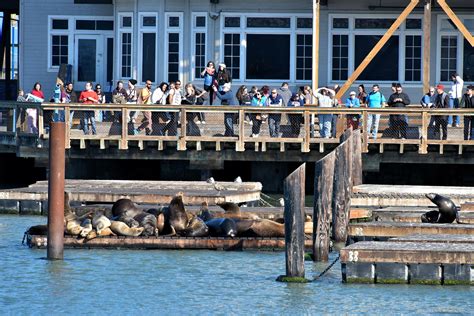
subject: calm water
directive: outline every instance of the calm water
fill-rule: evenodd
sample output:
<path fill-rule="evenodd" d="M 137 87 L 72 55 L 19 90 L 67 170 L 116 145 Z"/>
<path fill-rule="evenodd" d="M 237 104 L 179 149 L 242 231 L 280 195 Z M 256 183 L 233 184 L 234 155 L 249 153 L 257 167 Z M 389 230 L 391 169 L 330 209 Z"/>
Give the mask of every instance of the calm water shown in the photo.
<path fill-rule="evenodd" d="M 0 267 L 0 310 L 2 315 L 43 315 L 72 314 L 76 315 L 112 313 L 122 315 L 133 315 L 146 313 L 172 315 L 180 313 L 193 315 L 200 314 L 225 315 L 248 314 L 350 314 L 363 313 L 416 314 L 474 314 L 474 287 L 409 286 L 397 285 L 347 285 L 341 283 L 340 264 L 336 264 L 330 272 L 317 282 L 306 284 L 286 284 L 275 282 L 275 278 L 285 272 L 284 252 L 171 251 L 95 250 L 65 250 L 65 261 L 51 262 L 41 259 L 46 256 L 46 250 L 33 250 L 21 245 L 22 234 L 28 226 L 46 223 L 45 217 L 0 216 L 0 255 L 2 259 Z M 325 264 L 317 265 L 307 261 L 306 266 L 307 277 L 313 277 L 325 268 Z"/>

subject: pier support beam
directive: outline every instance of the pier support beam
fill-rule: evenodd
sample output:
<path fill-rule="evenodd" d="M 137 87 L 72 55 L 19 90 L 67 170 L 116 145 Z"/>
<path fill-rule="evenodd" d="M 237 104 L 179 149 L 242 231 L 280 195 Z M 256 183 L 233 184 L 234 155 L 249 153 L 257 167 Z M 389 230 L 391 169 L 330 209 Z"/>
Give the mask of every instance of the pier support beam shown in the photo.
<path fill-rule="evenodd" d="M 64 198 L 65 176 L 65 122 L 52 122 L 51 127 L 49 155 L 49 171 L 48 194 L 48 227 L 47 258 L 50 260 L 63 260 L 64 238 Z"/>

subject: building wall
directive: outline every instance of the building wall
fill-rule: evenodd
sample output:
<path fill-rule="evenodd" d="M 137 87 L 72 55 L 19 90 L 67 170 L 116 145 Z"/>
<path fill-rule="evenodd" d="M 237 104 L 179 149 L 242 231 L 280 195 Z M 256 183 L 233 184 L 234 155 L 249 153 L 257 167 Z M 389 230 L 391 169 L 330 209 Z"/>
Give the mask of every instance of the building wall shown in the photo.
<path fill-rule="evenodd" d="M 20 6 L 20 82 L 19 86 L 28 92 L 32 89 L 34 83 L 37 81 L 41 82 L 46 99 L 52 96 L 57 74 L 57 70 L 52 71 L 48 69 L 48 15 L 68 15 L 83 16 L 87 17 L 92 16 L 113 16 L 113 6 L 102 4 L 98 5 L 78 4 L 74 4 L 74 0 L 22 0 Z"/>

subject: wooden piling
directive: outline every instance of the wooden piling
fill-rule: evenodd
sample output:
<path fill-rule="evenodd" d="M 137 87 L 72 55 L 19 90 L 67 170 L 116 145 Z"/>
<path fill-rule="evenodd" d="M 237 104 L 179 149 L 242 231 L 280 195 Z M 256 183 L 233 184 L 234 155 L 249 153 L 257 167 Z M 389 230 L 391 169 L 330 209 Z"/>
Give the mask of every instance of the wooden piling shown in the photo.
<path fill-rule="evenodd" d="M 284 211 L 285 229 L 286 266 L 286 276 L 278 278 L 282 281 L 292 282 L 292 277 L 301 282 L 301 278 L 305 278 L 304 259 L 304 244 L 305 240 L 304 227 L 305 212 L 304 211 L 305 187 L 305 164 L 303 164 L 284 180 L 284 195 L 285 207 Z"/>
<path fill-rule="evenodd" d="M 350 200 L 352 189 L 352 176 L 351 172 L 352 168 L 352 137 L 349 137 L 340 145 L 336 148 L 335 153 L 336 157 L 335 159 L 332 206 L 332 233 L 333 239 L 337 242 L 345 242 L 347 238 L 347 229 L 349 220 Z"/>
<path fill-rule="evenodd" d="M 63 260 L 64 238 L 64 197 L 65 175 L 65 122 L 51 122 L 51 128 L 49 158 L 49 170 L 48 193 L 48 227 L 47 258 L 50 260 Z"/>
<path fill-rule="evenodd" d="M 313 237 L 313 261 L 327 261 L 329 256 L 330 228 L 331 200 L 332 200 L 333 184 L 335 160 L 336 156 L 334 150 L 316 163 L 315 168 L 314 194 Z"/>
<path fill-rule="evenodd" d="M 353 186 L 361 185 L 363 183 L 362 158 L 362 145 L 361 132 L 359 128 L 353 132 L 352 139 L 352 146 L 353 150 L 352 159 L 352 182 Z"/>

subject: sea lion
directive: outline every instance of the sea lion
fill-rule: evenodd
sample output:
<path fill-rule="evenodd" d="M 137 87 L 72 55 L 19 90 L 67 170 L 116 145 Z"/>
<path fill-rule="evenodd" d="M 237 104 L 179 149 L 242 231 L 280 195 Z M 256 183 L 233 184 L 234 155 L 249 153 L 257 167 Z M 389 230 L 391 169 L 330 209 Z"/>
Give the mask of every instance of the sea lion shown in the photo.
<path fill-rule="evenodd" d="M 172 200 L 168 208 L 164 210 L 165 220 L 165 226 L 167 225 L 171 226 L 178 232 L 184 230 L 188 225 L 188 217 L 185 210 L 182 195 L 176 195 Z"/>
<path fill-rule="evenodd" d="M 186 237 L 201 237 L 208 236 L 209 234 L 209 229 L 208 227 L 202 219 L 197 216 L 194 216 L 189 222 L 188 226 L 183 232 L 182 230 L 182 235 Z"/>
<path fill-rule="evenodd" d="M 66 221 L 66 228 L 65 230 L 66 234 L 73 235 L 71 236 L 76 236 L 80 234 L 82 230 L 81 223 L 77 218 L 71 218 Z"/>
<path fill-rule="evenodd" d="M 214 217 L 222 217 L 236 219 L 260 219 L 260 218 L 257 214 L 248 212 L 241 212 L 240 206 L 244 204 L 245 203 L 239 203 L 239 204 L 228 202 L 224 203 L 216 204 L 225 210 L 225 213 L 216 213 L 215 212 Z"/>
<path fill-rule="evenodd" d="M 430 193 L 425 195 L 429 199 L 438 206 L 438 211 L 430 211 L 422 215 L 421 218 L 422 222 L 427 223 L 453 223 L 454 220 L 457 220 L 459 223 L 458 213 L 460 208 L 455 205 L 450 199 L 440 195 L 434 193 Z"/>
<path fill-rule="evenodd" d="M 81 224 L 82 229 L 80 233 L 81 238 L 82 237 L 85 237 L 91 232 L 93 228 L 92 226 L 92 222 L 90 218 L 86 218 Z"/>
<path fill-rule="evenodd" d="M 237 226 L 239 229 L 239 236 L 250 237 L 285 237 L 285 225 L 271 220 L 265 219 L 260 219 L 258 220 L 245 220 L 237 221 Z"/>
<path fill-rule="evenodd" d="M 137 215 L 134 218 L 144 230 L 142 234 L 144 236 L 158 236 L 157 221 L 157 219 L 155 215 L 146 212 L 142 212 Z"/>
<path fill-rule="evenodd" d="M 226 202 L 224 203 L 218 203 L 217 205 L 219 206 L 227 212 L 225 213 L 233 213 L 240 214 L 240 208 L 238 204 L 230 202 Z"/>
<path fill-rule="evenodd" d="M 118 235 L 125 236 L 131 236 L 136 237 L 140 235 L 143 232 L 144 228 L 142 227 L 136 227 L 132 228 L 128 226 L 124 223 L 120 221 L 111 221 L 111 224 L 110 228 L 112 232 Z"/>
<path fill-rule="evenodd" d="M 85 238 L 87 241 L 98 237 L 101 236 L 116 236 L 116 234 L 111 231 L 110 227 L 108 227 L 103 229 L 99 232 L 95 230 L 93 230 L 87 234 L 87 235 Z"/>
<path fill-rule="evenodd" d="M 34 225 L 36 226 L 32 226 L 24 233 L 31 235 L 47 235 L 48 231 L 48 226 L 46 225 Z"/>
<path fill-rule="evenodd" d="M 97 232 L 99 235 L 101 232 L 101 231 L 109 227 L 110 227 L 111 223 L 109 219 L 104 215 L 100 213 L 96 213 L 92 219 L 92 225 L 93 227 Z"/>
<path fill-rule="evenodd" d="M 236 224 L 234 220 L 229 218 L 215 218 L 205 222 L 209 229 L 209 233 L 211 236 L 218 237 L 235 237 L 237 234 L 237 228 Z"/>
<path fill-rule="evenodd" d="M 200 210 L 198 213 L 198 217 L 202 219 L 205 222 L 213 218 L 213 216 L 210 212 L 208 208 L 208 204 L 205 200 L 205 202 L 202 202 Z"/>
<path fill-rule="evenodd" d="M 123 198 L 125 199 L 120 199 L 115 202 L 112 207 L 112 214 L 114 219 L 121 218 L 132 218 L 142 212 L 142 210 L 138 208 L 134 202 L 127 198 Z"/>

